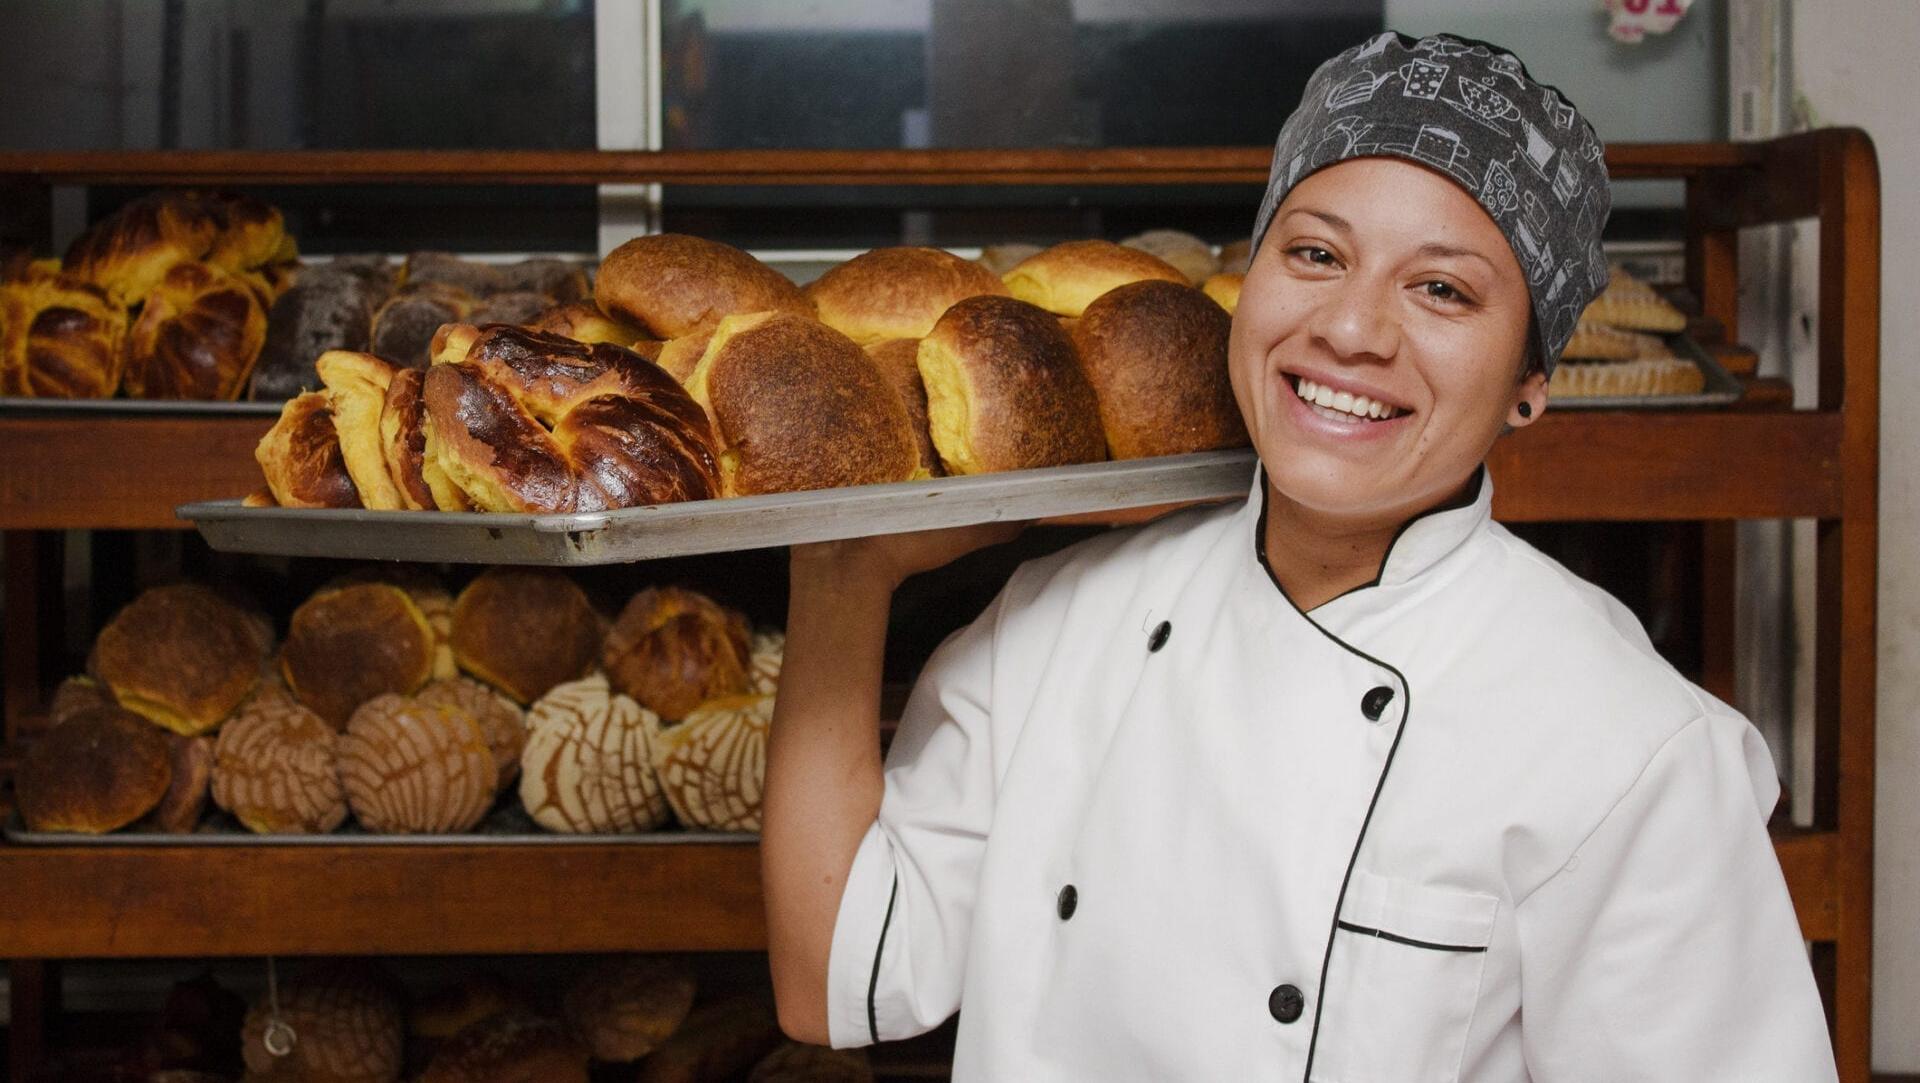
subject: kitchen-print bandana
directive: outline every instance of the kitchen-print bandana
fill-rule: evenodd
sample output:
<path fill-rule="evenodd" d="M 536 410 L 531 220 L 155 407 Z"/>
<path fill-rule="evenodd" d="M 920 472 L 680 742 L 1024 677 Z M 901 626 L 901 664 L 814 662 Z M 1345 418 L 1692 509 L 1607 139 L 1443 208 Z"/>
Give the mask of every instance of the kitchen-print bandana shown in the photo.
<path fill-rule="evenodd" d="M 1301 103 L 1281 129 L 1252 237 L 1256 253 L 1278 204 L 1300 179 L 1325 166 L 1355 157 L 1390 156 L 1414 161 L 1451 177 L 1477 200 L 1503 231 L 1528 279 L 1540 359 L 1549 374 L 1571 336 L 1580 313 L 1607 285 L 1608 271 L 1599 240 L 1612 203 L 1602 144 L 1591 126 L 1555 88 L 1536 82 L 1514 55 L 1495 46 L 1446 35 L 1415 39 L 1386 31 L 1324 63 L 1308 81 Z"/>

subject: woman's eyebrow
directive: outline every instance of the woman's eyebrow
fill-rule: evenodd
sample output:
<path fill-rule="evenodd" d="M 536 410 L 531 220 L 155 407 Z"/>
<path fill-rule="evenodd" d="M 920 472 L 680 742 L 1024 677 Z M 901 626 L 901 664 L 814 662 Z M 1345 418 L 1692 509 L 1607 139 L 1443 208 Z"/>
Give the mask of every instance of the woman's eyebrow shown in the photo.
<path fill-rule="evenodd" d="M 1331 212 L 1308 208 L 1293 208 L 1288 211 L 1288 215 L 1303 214 L 1319 219 L 1337 231 L 1349 234 L 1353 231 L 1351 223 L 1344 218 Z"/>
<path fill-rule="evenodd" d="M 1470 258 L 1486 264 L 1490 269 L 1494 267 L 1493 262 L 1480 252 L 1470 249 L 1431 242 L 1421 246 L 1417 253 L 1422 257 L 1431 258 Z"/>

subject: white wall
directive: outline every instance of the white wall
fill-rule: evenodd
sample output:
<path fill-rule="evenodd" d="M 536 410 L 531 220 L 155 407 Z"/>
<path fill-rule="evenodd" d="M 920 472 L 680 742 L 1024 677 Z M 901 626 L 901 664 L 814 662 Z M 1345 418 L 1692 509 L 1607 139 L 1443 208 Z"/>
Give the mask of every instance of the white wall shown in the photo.
<path fill-rule="evenodd" d="M 1915 284 L 1920 278 L 1920 127 L 1910 82 L 1915 50 L 1920 48 L 1920 4 L 1909 0 L 1821 0 L 1794 5 L 1791 23 L 1793 77 L 1804 118 L 1814 125 L 1843 124 L 1864 127 L 1877 143 L 1882 185 L 1882 420 L 1876 877 L 1874 1067 L 1881 1072 L 1920 1072 L 1920 1028 L 1914 1025 L 1920 990 L 1920 785 L 1920 619 L 1920 487 L 1920 436 L 1907 411 L 1920 397 L 1920 305 L 1916 305 Z"/>

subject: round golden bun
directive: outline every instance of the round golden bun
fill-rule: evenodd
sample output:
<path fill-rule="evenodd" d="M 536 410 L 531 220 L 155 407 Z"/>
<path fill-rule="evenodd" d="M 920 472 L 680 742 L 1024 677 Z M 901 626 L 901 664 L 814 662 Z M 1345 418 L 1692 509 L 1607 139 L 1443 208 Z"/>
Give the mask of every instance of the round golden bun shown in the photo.
<path fill-rule="evenodd" d="M 207 588 L 192 583 L 150 588 L 121 610 L 98 635 L 89 663 L 93 674 L 110 688 L 120 705 L 175 733 L 194 736 L 214 729 L 245 700 L 258 681 L 264 652 L 255 628 L 246 613 Z"/>
<path fill-rule="evenodd" d="M 696 991 L 695 976 L 676 960 L 667 957 L 630 955 L 606 958 L 594 964 L 576 978 L 564 994 L 563 1011 L 572 1031 L 581 1037 L 596 1060 L 609 1063 L 630 1063 L 650 1053 L 682 1026 L 691 1011 Z"/>
<path fill-rule="evenodd" d="M 945 473 L 929 431 L 927 393 L 918 368 L 919 339 L 890 339 L 866 346 L 867 353 L 880 365 L 883 374 L 894 388 L 907 412 L 918 453 L 919 471 L 929 476 L 939 476 Z"/>
<path fill-rule="evenodd" d="M 635 238 L 616 248 L 602 263 L 595 284 L 595 299 L 602 312 L 641 327 L 654 338 L 666 340 L 713 328 L 722 318 L 737 314 L 770 311 L 812 316 L 812 305 L 790 280 L 745 252 L 722 243 L 682 234 L 660 234 Z"/>
<path fill-rule="evenodd" d="M 1152 229 L 1121 240 L 1122 245 L 1156 256 L 1182 272 L 1191 284 L 1197 286 L 1219 270 L 1219 262 L 1210 245 L 1200 238 L 1188 232 L 1172 229 Z"/>
<path fill-rule="evenodd" d="M 723 319 L 689 381 L 688 390 L 709 412 L 720 449 L 724 493 L 730 496 L 808 490 L 907 480 L 916 474 L 917 451 L 904 406 L 875 361 L 848 337 L 808 317 L 760 313 Z"/>
<path fill-rule="evenodd" d="M 102 834 L 133 823 L 158 805 L 169 789 L 172 769 L 166 735 L 139 716 L 121 708 L 102 706 L 86 710 L 34 739 L 20 763 L 15 780 L 18 810 L 29 831 Z"/>
<path fill-rule="evenodd" d="M 746 617 L 693 590 L 673 586 L 642 589 L 632 597 L 608 631 L 600 659 L 613 687 L 666 720 L 679 720 L 708 699 L 747 692 L 749 683 L 751 629 Z"/>
<path fill-rule="evenodd" d="M 1025 242 L 1011 242 L 1002 244 L 983 246 L 978 262 L 997 276 L 1003 276 L 1019 263 L 1043 250 L 1042 246 Z"/>
<path fill-rule="evenodd" d="M 920 345 L 917 360 L 926 387 L 931 437 L 949 474 L 969 474 L 1100 461 L 1106 450 L 1095 393 L 1075 356 L 1070 339 L 1056 318 L 1034 305 L 1009 297 L 971 297 L 950 308 Z"/>
<path fill-rule="evenodd" d="M 461 669 L 502 691 L 519 704 L 532 703 L 558 684 L 583 676 L 593 664 L 605 635 L 603 621 L 579 586 L 562 573 L 542 569 L 499 567 L 484 572 L 462 591 L 455 602 L 452 620 L 453 649 Z"/>
<path fill-rule="evenodd" d="M 280 658 L 280 669 L 290 691 L 305 705 L 337 730 L 343 729 L 358 706 L 385 693 L 412 693 L 432 678 L 439 641 L 425 613 L 405 590 L 388 584 L 366 583 L 317 592 L 294 612 Z"/>
<path fill-rule="evenodd" d="M 1099 296 L 1129 282 L 1157 279 L 1180 284 L 1190 284 L 1183 272 L 1151 254 L 1102 240 L 1085 240 L 1060 243 L 1023 261 L 1003 276 L 1012 296 L 1061 316 L 1077 317 Z"/>
<path fill-rule="evenodd" d="M 1248 437 L 1229 382 L 1227 355 L 1231 318 L 1218 304 L 1193 287 L 1148 280 L 1114 289 L 1090 305 L 1071 333 L 1082 365 L 1094 388 L 1110 454 L 1113 459 L 1141 458 L 1247 445 Z"/>
<path fill-rule="evenodd" d="M 975 295 L 1007 295 L 1007 287 L 984 266 L 939 249 L 923 247 L 891 247 L 872 250 L 829 270 L 804 290 L 823 322 L 864 346 L 887 339 L 924 337 L 951 304 Z"/>
<path fill-rule="evenodd" d="M 1231 316 L 1236 310 L 1245 275 L 1243 272 L 1222 272 L 1207 279 L 1203 287 L 1203 292 L 1212 299 Z"/>

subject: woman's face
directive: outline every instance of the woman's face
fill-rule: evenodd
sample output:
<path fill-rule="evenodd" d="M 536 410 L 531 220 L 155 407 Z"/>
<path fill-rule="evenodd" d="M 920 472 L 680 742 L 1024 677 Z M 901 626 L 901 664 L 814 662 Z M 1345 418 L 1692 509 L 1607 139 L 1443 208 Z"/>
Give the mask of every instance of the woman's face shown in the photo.
<path fill-rule="evenodd" d="M 1232 328 L 1229 365 L 1236 398 L 1272 485 L 1279 494 L 1327 518 L 1363 525 L 1396 524 L 1459 493 L 1504 426 L 1522 427 L 1540 416 L 1546 405 L 1545 378 L 1536 373 L 1521 381 L 1529 328 L 1530 298 L 1523 272 L 1498 226 L 1466 191 L 1441 175 L 1400 159 L 1358 157 L 1318 171 L 1296 185 L 1282 202 L 1246 276 Z M 1533 419 L 1521 417 L 1516 406 L 1531 402 Z"/>

